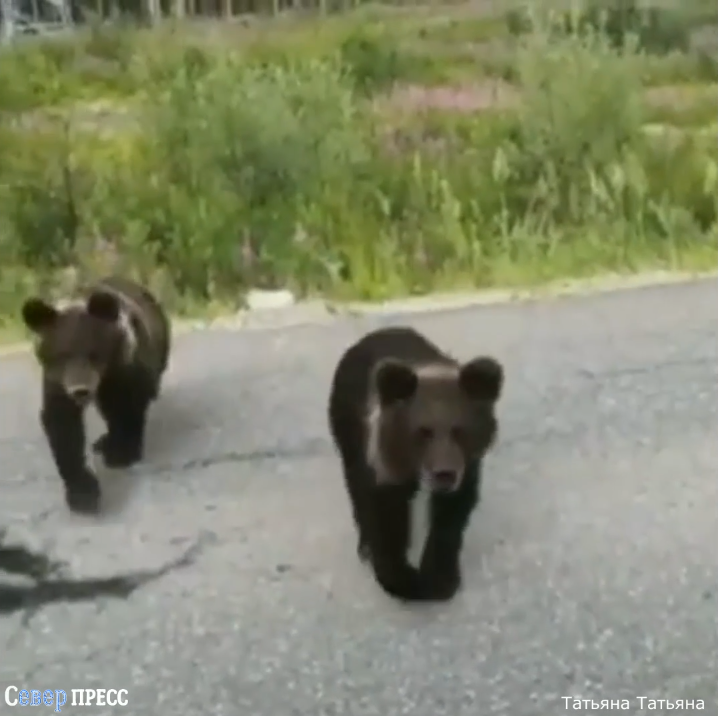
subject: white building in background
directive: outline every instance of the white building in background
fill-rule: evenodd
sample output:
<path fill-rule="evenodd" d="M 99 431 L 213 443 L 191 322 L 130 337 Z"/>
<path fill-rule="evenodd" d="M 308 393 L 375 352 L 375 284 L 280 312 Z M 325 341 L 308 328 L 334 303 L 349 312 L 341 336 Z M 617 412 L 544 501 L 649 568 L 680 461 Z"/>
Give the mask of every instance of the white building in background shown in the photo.
<path fill-rule="evenodd" d="M 7 41 L 18 36 L 37 35 L 69 28 L 73 24 L 71 6 L 71 0 L 0 0 L 0 41 Z"/>

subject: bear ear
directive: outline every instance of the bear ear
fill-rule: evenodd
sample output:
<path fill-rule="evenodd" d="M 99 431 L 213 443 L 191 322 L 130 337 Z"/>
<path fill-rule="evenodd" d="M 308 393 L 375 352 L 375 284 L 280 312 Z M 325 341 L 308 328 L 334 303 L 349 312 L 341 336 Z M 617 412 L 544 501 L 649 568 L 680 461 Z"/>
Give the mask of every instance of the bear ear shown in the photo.
<path fill-rule="evenodd" d="M 90 315 L 101 320 L 112 322 L 118 321 L 120 314 L 120 304 L 118 298 L 114 295 L 110 293 L 102 291 L 96 291 L 91 294 L 87 301 L 87 310 Z"/>
<path fill-rule="evenodd" d="M 418 376 L 411 366 L 403 362 L 391 359 L 387 359 L 379 363 L 374 372 L 373 381 L 382 407 L 387 407 L 397 402 L 410 399 L 415 393 L 418 386 Z"/>
<path fill-rule="evenodd" d="M 33 333 L 40 333 L 50 327 L 56 320 L 59 314 L 56 308 L 40 298 L 30 298 L 23 304 L 21 312 L 24 323 Z"/>
<path fill-rule="evenodd" d="M 502 365 L 494 358 L 482 356 L 465 363 L 460 370 L 459 381 L 461 388 L 471 399 L 484 401 L 495 402 L 499 399 L 503 387 L 504 377 L 504 371 Z"/>

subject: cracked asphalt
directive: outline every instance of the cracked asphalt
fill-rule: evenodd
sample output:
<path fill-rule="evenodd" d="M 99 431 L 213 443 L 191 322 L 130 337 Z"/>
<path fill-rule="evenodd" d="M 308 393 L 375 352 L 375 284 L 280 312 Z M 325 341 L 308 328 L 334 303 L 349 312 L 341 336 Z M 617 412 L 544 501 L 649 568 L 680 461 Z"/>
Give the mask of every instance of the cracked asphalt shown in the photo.
<path fill-rule="evenodd" d="M 138 716 L 310 716 L 555 716 L 567 710 L 563 697 L 631 700 L 631 713 L 640 713 L 638 697 L 705 700 L 705 714 L 718 714 L 718 281 L 403 316 L 377 315 L 267 331 L 203 331 L 179 337 L 162 399 L 151 414 L 146 461 L 130 473 L 101 471 L 110 513 L 100 521 L 69 516 L 38 423 L 39 393 L 36 367 L 27 354 L 0 361 L 0 523 L 8 539 L 66 562 L 66 577 L 89 580 L 161 570 L 122 598 L 43 603 L 0 616 L 0 685 L 31 689 L 127 688 L 130 712 Z M 407 607 L 386 598 L 355 554 L 356 538 L 337 462 L 327 434 L 325 404 L 334 363 L 348 344 L 374 325 L 409 322 L 461 358 L 488 351 L 504 361 L 507 372 L 500 443 L 486 465 L 483 501 L 471 524 L 464 555 L 465 590 L 450 604 Z M 0 592 L 25 584 L 21 576 L 0 574 Z M 83 708 L 86 714 L 120 714 L 122 707 Z M 100 435 L 100 419 L 92 416 L 90 438 Z"/>

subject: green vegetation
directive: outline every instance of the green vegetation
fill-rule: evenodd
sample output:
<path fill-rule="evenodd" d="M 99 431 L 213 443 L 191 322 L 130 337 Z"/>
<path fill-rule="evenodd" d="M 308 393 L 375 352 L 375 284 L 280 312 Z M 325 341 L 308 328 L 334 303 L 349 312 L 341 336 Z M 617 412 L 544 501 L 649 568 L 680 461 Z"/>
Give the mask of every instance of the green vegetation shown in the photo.
<path fill-rule="evenodd" d="M 631 14 L 629 34 L 604 33 L 600 21 L 526 23 L 524 15 L 482 18 L 456 5 L 440 13 L 367 8 L 318 20 L 275 20 L 242 27 L 169 25 L 156 30 L 120 28 L 89 31 L 78 38 L 20 44 L 2 51 L 0 71 L 0 324 L 13 325 L 22 299 L 31 291 L 68 292 L 88 276 L 117 269 L 147 281 L 179 312 L 239 305 L 247 287 L 286 287 L 300 293 L 371 299 L 473 286 L 529 284 L 557 278 L 653 268 L 707 269 L 718 263 L 718 61 L 706 51 L 692 47 L 689 34 L 701 13 L 651 20 L 662 41 L 648 42 Z"/>

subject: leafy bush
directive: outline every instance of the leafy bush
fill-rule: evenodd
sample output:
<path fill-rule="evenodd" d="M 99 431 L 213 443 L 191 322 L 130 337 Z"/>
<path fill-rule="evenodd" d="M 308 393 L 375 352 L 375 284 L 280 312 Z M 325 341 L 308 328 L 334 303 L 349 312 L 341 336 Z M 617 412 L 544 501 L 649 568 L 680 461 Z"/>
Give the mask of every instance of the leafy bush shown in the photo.
<path fill-rule="evenodd" d="M 576 31 L 583 32 L 588 30 L 604 32 L 614 47 L 619 48 L 624 47 L 630 35 L 636 35 L 640 48 L 652 53 L 664 53 L 677 50 L 686 51 L 689 47 L 689 26 L 685 18 L 678 12 L 665 8 L 641 6 L 636 0 L 615 0 L 610 4 L 596 0 L 592 0 L 577 20 L 569 13 L 563 16 L 562 29 L 566 32 Z"/>
<path fill-rule="evenodd" d="M 303 240 L 298 222 L 306 208 L 330 187 L 333 193 L 352 192 L 352 178 L 367 160 L 366 136 L 358 121 L 348 76 L 335 65 L 310 62 L 297 68 L 248 67 L 232 56 L 210 70 L 199 85 L 188 71 L 181 71 L 149 108 L 144 155 L 152 163 L 141 193 L 153 199 L 143 202 L 141 217 L 144 224 L 153 228 L 148 248 L 158 261 L 171 265 L 179 288 L 201 295 L 213 286 L 220 290 L 250 280 L 248 269 L 259 283 L 270 284 L 292 275 L 301 280 L 295 262 L 314 262 L 317 257 L 312 237 Z M 100 202 L 93 208 L 101 233 L 122 222 L 128 211 L 137 215 L 136 198 L 131 207 L 117 206 L 117 202 Z M 296 251 L 287 248 L 296 241 Z"/>
<path fill-rule="evenodd" d="M 391 86 L 406 72 L 402 66 L 402 58 L 396 46 L 389 38 L 383 37 L 376 33 L 371 34 L 365 30 L 352 33 L 344 40 L 340 47 L 340 58 L 343 64 L 349 69 L 357 87 L 363 92 L 371 92 Z"/>
<path fill-rule="evenodd" d="M 516 129 L 516 140 L 508 145 L 506 157 L 507 181 L 517 186 L 520 205 L 512 208 L 512 215 L 523 216 L 529 208 L 552 222 L 587 222 L 603 211 L 601 204 L 609 199 L 611 177 L 623 173 L 630 155 L 638 150 L 642 140 L 643 111 L 638 67 L 632 52 L 615 52 L 601 34 L 571 35 L 558 44 L 547 34 L 536 33 L 518 51 L 517 72 L 524 99 Z M 631 191 L 630 181 L 624 189 Z"/>
<path fill-rule="evenodd" d="M 614 48 L 624 47 L 630 35 L 635 35 L 640 49 L 659 54 L 675 51 L 685 51 L 689 50 L 691 24 L 686 14 L 668 8 L 644 6 L 636 0 L 589 0 L 583 10 L 565 12 L 551 22 L 552 31 L 565 35 L 602 32 Z M 516 36 L 528 33 L 537 28 L 536 13 L 521 9 L 512 9 L 506 13 L 507 31 Z"/>
<path fill-rule="evenodd" d="M 517 107 L 471 112 L 433 108 L 389 113 L 367 98 L 363 87 L 384 86 L 405 71 L 384 40 L 355 41 L 322 59 L 256 54 L 256 49 L 213 53 L 178 43 L 153 55 L 117 52 L 147 86 L 140 108 L 141 133 L 126 131 L 98 136 L 56 123 L 33 127 L 0 126 L 0 234 L 0 314 L 16 311 L 20 298 L 39 283 L 64 287 L 86 275 L 118 269 L 148 281 L 178 309 L 206 301 L 238 302 L 247 286 L 288 286 L 303 294 L 315 292 L 371 297 L 459 286 L 520 282 L 607 269 L 625 270 L 644 265 L 715 264 L 718 160 L 715 144 L 682 135 L 668 139 L 645 134 L 642 83 L 645 64 L 631 43 L 619 49 L 593 30 L 559 37 L 537 29 L 516 46 L 513 67 L 522 98 Z M 372 70 L 372 56 L 389 58 Z"/>

